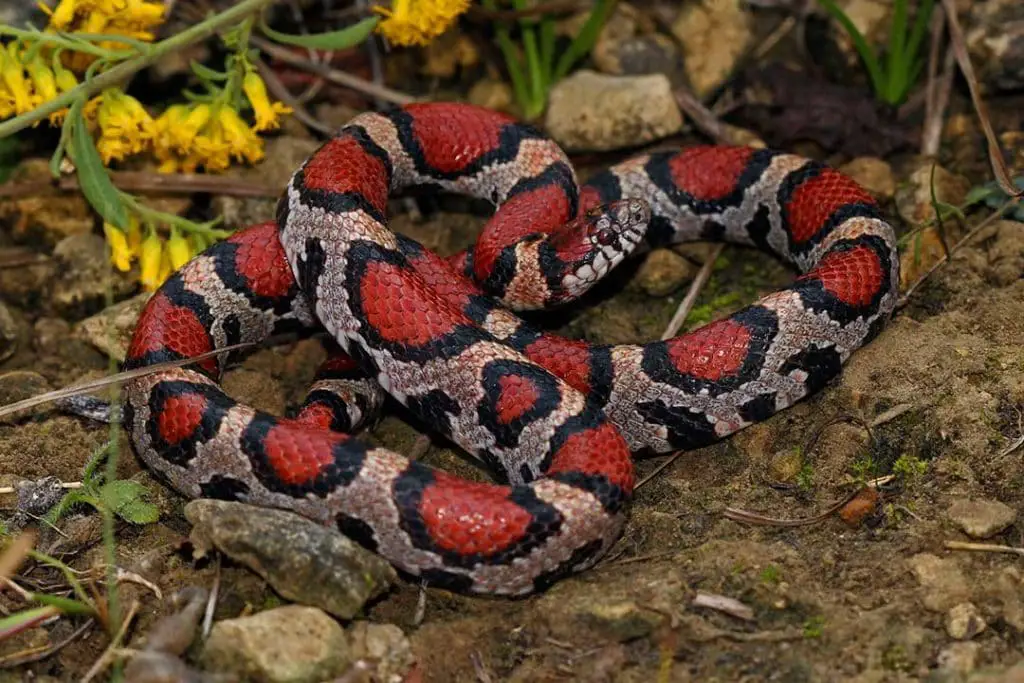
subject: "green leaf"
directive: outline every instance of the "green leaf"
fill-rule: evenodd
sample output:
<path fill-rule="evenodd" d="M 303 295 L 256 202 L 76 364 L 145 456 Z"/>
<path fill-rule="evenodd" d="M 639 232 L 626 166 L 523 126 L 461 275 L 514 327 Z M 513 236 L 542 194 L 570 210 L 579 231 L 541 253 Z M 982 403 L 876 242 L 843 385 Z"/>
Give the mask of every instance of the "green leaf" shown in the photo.
<path fill-rule="evenodd" d="M 580 31 L 571 42 L 566 52 L 562 54 L 555 68 L 552 83 L 556 83 L 566 76 L 577 61 L 588 54 L 594 46 L 606 21 L 614 9 L 616 3 L 610 0 L 598 0 Z"/>
<path fill-rule="evenodd" d="M 194 60 L 190 60 L 190 65 L 193 72 L 202 79 L 214 81 L 228 81 L 229 75 L 207 67 L 193 59 Z"/>
<path fill-rule="evenodd" d="M 885 76 L 877 57 L 863 35 L 849 17 L 831 0 L 818 0 L 824 9 L 845 29 L 869 72 L 873 87 L 876 93 L 882 94 L 885 88 Z"/>
<path fill-rule="evenodd" d="M 47 606 L 55 608 L 64 613 L 78 615 L 94 616 L 96 612 L 94 607 L 84 602 L 70 598 L 60 596 L 38 593 L 31 593 L 32 599 Z"/>
<path fill-rule="evenodd" d="M 59 614 L 59 610 L 51 606 L 41 606 L 32 608 L 0 618 L 0 641 L 39 624 L 48 619 Z"/>
<path fill-rule="evenodd" d="M 149 502 L 139 499 L 135 499 L 127 503 L 117 510 L 117 514 L 126 521 L 133 524 L 139 525 L 155 523 L 160 520 L 160 512 L 157 506 Z"/>
<path fill-rule="evenodd" d="M 132 480 L 117 480 L 104 484 L 99 490 L 100 499 L 105 506 L 125 520 L 135 524 L 143 524 L 157 521 L 159 517 L 159 512 L 155 506 L 145 500 L 150 493 L 148 489 L 140 483 Z"/>
<path fill-rule="evenodd" d="M 73 161 L 76 167 L 80 187 L 87 200 L 105 221 L 125 230 L 128 228 L 128 216 L 119 194 L 112 182 L 102 162 L 79 107 L 67 114 L 72 117 L 70 147 Z"/>
<path fill-rule="evenodd" d="M 261 31 L 277 42 L 304 47 L 331 50 L 339 50 L 349 48 L 362 42 L 369 36 L 380 20 L 380 16 L 372 16 L 365 19 L 349 27 L 336 31 L 317 34 L 303 35 L 297 35 L 281 33 L 274 30 L 261 21 Z"/>

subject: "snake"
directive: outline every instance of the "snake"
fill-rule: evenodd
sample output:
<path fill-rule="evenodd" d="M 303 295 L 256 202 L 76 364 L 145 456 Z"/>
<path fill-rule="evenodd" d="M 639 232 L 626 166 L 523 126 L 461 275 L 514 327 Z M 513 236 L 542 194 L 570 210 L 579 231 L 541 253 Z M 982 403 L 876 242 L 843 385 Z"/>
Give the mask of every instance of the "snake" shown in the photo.
<path fill-rule="evenodd" d="M 895 232 L 871 194 L 852 179 L 820 161 L 766 148 L 706 144 L 636 155 L 580 182 L 566 152 L 538 128 L 494 110 L 455 102 L 420 102 L 358 115 L 343 125 L 295 170 L 277 203 L 275 218 L 238 230 L 187 261 L 150 296 L 134 330 L 121 368 L 138 371 L 124 385 L 123 424 L 143 464 L 182 495 L 290 510 L 345 535 L 417 581 L 461 593 L 523 597 L 594 566 L 622 536 L 636 487 L 635 457 L 705 447 L 809 397 L 837 377 L 852 354 L 879 335 L 893 315 L 898 294 L 899 262 Z M 529 311 L 567 308 L 628 257 L 693 241 L 732 243 L 765 251 L 796 271 L 792 282 L 727 316 L 670 339 L 642 344 L 612 344 L 562 337 L 528 322 Z M 278 416 L 251 407 L 226 395 L 219 380 L 237 354 L 211 352 L 284 334 L 315 331 L 327 338 L 328 353 L 301 404 Z M 416 192 L 464 195 L 489 203 L 494 210 L 472 245 L 446 258 L 387 227 L 389 201 Z M 491 471 L 490 481 L 462 478 L 356 436 L 381 413 L 386 398 Z"/>

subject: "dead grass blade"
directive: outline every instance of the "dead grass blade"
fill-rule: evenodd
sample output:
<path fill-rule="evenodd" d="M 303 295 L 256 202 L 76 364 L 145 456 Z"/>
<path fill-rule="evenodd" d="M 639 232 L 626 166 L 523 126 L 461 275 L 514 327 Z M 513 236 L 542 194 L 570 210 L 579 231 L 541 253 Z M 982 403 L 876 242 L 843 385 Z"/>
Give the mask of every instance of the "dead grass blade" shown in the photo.
<path fill-rule="evenodd" d="M 961 71 L 967 83 L 974 108 L 987 141 L 989 158 L 996 181 L 1007 196 L 1018 198 L 1024 197 L 1024 191 L 1015 188 L 1010 171 L 1001 152 L 985 106 L 981 97 L 977 79 L 968 52 L 962 28 L 957 17 L 956 0 L 942 0 L 948 24 L 950 40 Z"/>
<path fill-rule="evenodd" d="M 49 402 L 91 392 L 108 386 L 169 369 L 182 367 L 196 363 L 206 359 L 234 351 L 258 346 L 260 342 L 245 342 L 228 346 L 190 358 L 156 364 L 68 386 L 0 407 L 0 417 L 4 416 Z"/>

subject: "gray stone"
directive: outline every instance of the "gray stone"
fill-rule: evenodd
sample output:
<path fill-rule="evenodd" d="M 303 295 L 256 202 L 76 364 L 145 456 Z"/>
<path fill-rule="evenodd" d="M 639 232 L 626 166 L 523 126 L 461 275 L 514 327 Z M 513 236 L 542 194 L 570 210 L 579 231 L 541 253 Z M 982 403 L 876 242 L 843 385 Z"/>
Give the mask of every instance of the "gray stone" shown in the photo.
<path fill-rule="evenodd" d="M 258 573 L 283 597 L 300 604 L 315 605 L 340 618 L 349 619 L 356 615 L 366 602 L 383 593 L 398 578 L 394 568 L 381 557 L 370 552 L 336 531 L 290 512 L 256 507 L 235 502 L 196 499 L 185 506 L 185 516 L 194 526 L 190 537 L 201 552 L 212 546 Z"/>
<path fill-rule="evenodd" d="M 656 74 L 641 76 L 611 76 L 581 69 L 552 87 L 546 118 L 546 127 L 551 136 L 566 150 L 608 151 L 641 145 L 675 134 L 681 129 L 683 117 L 674 99 L 670 83 L 664 75 Z"/>
<path fill-rule="evenodd" d="M 318 608 L 290 605 L 261 612 L 252 616 L 220 621 L 214 624 L 200 657 L 203 667 L 217 674 L 235 676 L 240 680 L 258 683 L 319 683 L 343 674 L 351 660 L 346 636 L 340 625 Z"/>
<path fill-rule="evenodd" d="M 87 342 L 106 355 L 113 357 L 119 363 L 124 360 L 128 345 L 136 327 L 140 313 L 151 296 L 150 292 L 143 292 L 131 298 L 108 307 L 78 323 L 73 330 L 74 337 Z"/>
<path fill-rule="evenodd" d="M 968 640 L 984 631 L 987 625 L 974 603 L 966 602 L 955 606 L 948 612 L 946 620 L 946 629 L 950 637 L 960 640 Z"/>
<path fill-rule="evenodd" d="M 970 587 L 958 564 L 952 559 L 943 559 L 928 553 L 920 553 L 910 558 L 908 564 L 924 590 L 922 600 L 925 607 L 936 612 L 945 612 L 970 597 Z"/>
<path fill-rule="evenodd" d="M 350 626 L 347 633 L 349 639 L 352 659 L 373 662 L 375 678 L 383 683 L 401 683 L 412 666 L 415 660 L 410 641 L 399 627 L 392 624 L 380 624 L 363 621 L 357 621 Z"/>
<path fill-rule="evenodd" d="M 1003 531 L 1016 520 L 1017 512 L 1008 506 L 998 501 L 979 499 L 961 499 L 952 504 L 947 513 L 950 519 L 970 537 L 978 539 L 987 539 Z"/>

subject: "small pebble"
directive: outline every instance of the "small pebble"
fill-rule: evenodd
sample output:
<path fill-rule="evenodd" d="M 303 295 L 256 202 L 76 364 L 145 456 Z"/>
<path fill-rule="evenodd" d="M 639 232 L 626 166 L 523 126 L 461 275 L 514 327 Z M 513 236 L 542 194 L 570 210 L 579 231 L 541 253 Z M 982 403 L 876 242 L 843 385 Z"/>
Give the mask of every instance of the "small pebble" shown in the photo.
<path fill-rule="evenodd" d="M 975 605 L 969 602 L 965 602 L 955 606 L 947 613 L 946 624 L 947 633 L 953 638 L 960 640 L 968 640 L 984 631 L 987 625 Z"/>

